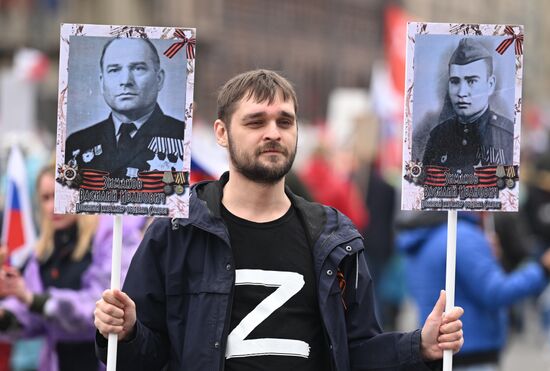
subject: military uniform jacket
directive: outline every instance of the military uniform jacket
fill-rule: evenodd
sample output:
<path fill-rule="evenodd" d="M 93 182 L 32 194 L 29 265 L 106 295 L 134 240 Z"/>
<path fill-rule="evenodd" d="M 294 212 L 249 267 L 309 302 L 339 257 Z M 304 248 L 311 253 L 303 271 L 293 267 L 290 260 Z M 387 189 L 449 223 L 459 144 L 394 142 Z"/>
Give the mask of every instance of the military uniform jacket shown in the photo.
<path fill-rule="evenodd" d="M 74 133 L 69 136 L 66 142 L 65 155 L 65 164 L 74 159 L 80 169 L 89 169 L 100 170 L 109 172 L 111 177 L 118 178 L 137 177 L 138 171 L 159 170 L 181 170 L 183 165 L 183 146 L 185 123 L 164 114 L 157 104 L 149 119 L 141 126 L 132 139 L 130 149 L 118 152 L 115 128 L 112 118 L 112 114 L 105 120 L 92 126 Z"/>
<path fill-rule="evenodd" d="M 500 165 L 513 165 L 513 146 L 514 130 L 513 123 L 508 119 L 497 114 L 488 108 L 483 115 L 473 123 L 467 124 L 460 123 L 456 116 L 448 119 L 431 130 L 422 161 L 424 166 L 433 165 L 450 168 L 452 172 L 473 173 L 473 166 Z"/>

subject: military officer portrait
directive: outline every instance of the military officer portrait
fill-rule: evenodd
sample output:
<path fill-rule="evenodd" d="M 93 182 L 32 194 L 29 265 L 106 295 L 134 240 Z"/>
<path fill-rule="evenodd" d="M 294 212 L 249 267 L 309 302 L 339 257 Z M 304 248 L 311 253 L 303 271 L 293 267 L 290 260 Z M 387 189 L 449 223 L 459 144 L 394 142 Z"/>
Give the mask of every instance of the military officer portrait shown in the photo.
<path fill-rule="evenodd" d="M 440 166 L 450 169 L 451 173 L 473 173 L 475 167 L 490 165 L 513 165 L 514 125 L 510 119 L 495 111 L 491 105 L 491 97 L 495 94 L 497 79 L 494 70 L 494 52 L 475 37 L 465 37 L 460 39 L 445 67 L 448 73 L 446 94 L 442 111 L 438 116 L 432 116 L 429 134 L 422 158 L 422 166 Z"/>
<path fill-rule="evenodd" d="M 74 90 L 73 97 L 80 93 L 80 104 L 71 104 L 71 95 L 68 101 L 69 106 L 67 128 L 68 135 L 65 147 L 65 164 L 77 165 L 79 169 L 89 169 L 105 171 L 113 178 L 136 178 L 141 171 L 182 171 L 184 152 L 185 122 L 164 113 L 158 102 L 159 94 L 166 85 L 168 76 L 162 66 L 158 51 L 152 41 L 146 38 L 99 38 L 107 40 L 102 45 L 100 55 L 95 56 L 94 67 L 100 73 L 93 76 L 100 83 L 96 92 L 102 96 L 105 116 L 94 123 L 84 125 L 81 121 L 94 115 L 82 116 L 80 111 L 85 111 L 86 107 L 86 87 L 77 88 L 69 73 L 69 91 Z M 185 84 L 182 94 L 170 93 L 177 96 L 182 107 L 185 102 Z M 80 72 L 81 80 L 87 77 L 85 72 Z M 71 54 L 73 48 L 71 40 Z"/>

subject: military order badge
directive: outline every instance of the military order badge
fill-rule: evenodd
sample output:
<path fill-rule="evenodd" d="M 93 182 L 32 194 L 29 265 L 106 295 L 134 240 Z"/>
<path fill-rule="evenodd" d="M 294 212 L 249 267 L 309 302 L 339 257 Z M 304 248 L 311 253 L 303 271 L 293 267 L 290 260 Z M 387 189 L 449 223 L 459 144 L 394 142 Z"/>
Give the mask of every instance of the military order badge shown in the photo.
<path fill-rule="evenodd" d="M 429 210 L 518 211 L 519 183 L 520 126 L 522 106 L 521 89 L 523 66 L 523 26 L 510 25 L 456 24 L 430 23 L 409 23 L 408 27 L 403 156 L 402 210 Z"/>
<path fill-rule="evenodd" d="M 180 217 L 188 217 L 190 156 L 190 143 L 192 123 L 195 56 L 195 28 L 179 28 L 69 24 L 63 24 L 61 28 L 58 119 L 56 151 L 57 173 L 55 196 L 55 213 L 90 213 Z"/>

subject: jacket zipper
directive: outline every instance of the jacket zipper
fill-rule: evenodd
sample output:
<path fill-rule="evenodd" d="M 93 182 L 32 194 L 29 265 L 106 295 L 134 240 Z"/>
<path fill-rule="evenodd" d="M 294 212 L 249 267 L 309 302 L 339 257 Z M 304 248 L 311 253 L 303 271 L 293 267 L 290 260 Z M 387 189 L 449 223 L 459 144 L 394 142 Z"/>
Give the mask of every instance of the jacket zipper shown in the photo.
<path fill-rule="evenodd" d="M 325 339 L 325 343 L 326 343 L 328 347 L 330 362 L 331 360 L 330 367 L 331 371 L 336 371 L 335 364 L 335 357 L 333 353 L 333 347 L 328 334 L 325 323 L 324 316 L 323 316 L 321 307 L 319 304 L 319 312 L 322 320 L 321 322 L 323 330 L 323 334 Z M 316 281 L 316 288 L 318 299 L 318 303 L 320 299 L 320 291 L 319 289 L 321 277 L 322 272 L 321 271 L 324 261 L 331 254 L 329 253 L 323 260 L 319 269 L 319 275 Z M 334 235 L 334 230 L 322 243 L 320 247 L 320 251 L 324 247 L 328 240 Z"/>
<path fill-rule="evenodd" d="M 233 275 L 233 280 L 230 291 L 227 304 L 226 317 L 224 322 L 224 326 L 222 332 L 222 337 L 220 340 L 220 348 L 221 356 L 220 367 L 220 371 L 224 371 L 225 365 L 225 355 L 228 335 L 231 318 L 233 300 L 235 288 L 235 275 Z M 235 271 L 234 262 L 232 257 L 231 263 Z"/>
<path fill-rule="evenodd" d="M 224 371 L 225 363 L 225 354 L 227 343 L 228 334 L 231 317 L 233 300 L 235 287 L 235 274 L 233 274 L 233 278 L 230 291 L 228 298 L 226 317 L 224 322 L 224 326 L 222 332 L 221 339 L 215 341 L 220 341 L 220 371 Z M 212 235 L 214 235 L 221 239 L 226 245 L 230 251 L 232 251 L 231 247 L 230 242 L 223 237 L 225 237 L 218 234 L 213 231 L 208 229 L 201 225 L 192 222 L 191 225 Z M 231 259 L 230 263 L 235 271 L 235 264 L 233 258 L 232 252 L 231 253 Z"/>

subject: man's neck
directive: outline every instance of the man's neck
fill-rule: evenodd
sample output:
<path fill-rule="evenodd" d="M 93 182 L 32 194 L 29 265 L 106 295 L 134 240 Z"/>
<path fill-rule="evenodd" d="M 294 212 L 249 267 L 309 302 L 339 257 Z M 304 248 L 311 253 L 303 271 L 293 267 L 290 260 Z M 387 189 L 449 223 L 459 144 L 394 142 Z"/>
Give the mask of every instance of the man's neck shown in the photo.
<path fill-rule="evenodd" d="M 459 122 L 463 124 L 471 124 L 478 120 L 488 109 L 488 105 L 486 105 L 484 109 L 483 109 L 477 113 L 467 118 L 461 118 L 459 115 Z"/>
<path fill-rule="evenodd" d="M 156 105 L 151 106 L 153 107 L 148 107 L 142 110 L 125 113 L 112 111 L 113 117 L 114 117 L 121 122 L 139 122 L 143 123 L 151 116 L 154 110 Z"/>
<path fill-rule="evenodd" d="M 258 183 L 248 179 L 238 172 L 233 169 L 230 172 L 229 180 L 225 185 L 223 193 L 222 204 L 233 214 L 243 219 L 255 222 L 268 222 L 279 218 L 285 214 L 291 205 L 290 200 L 284 190 L 284 178 L 273 184 Z"/>

